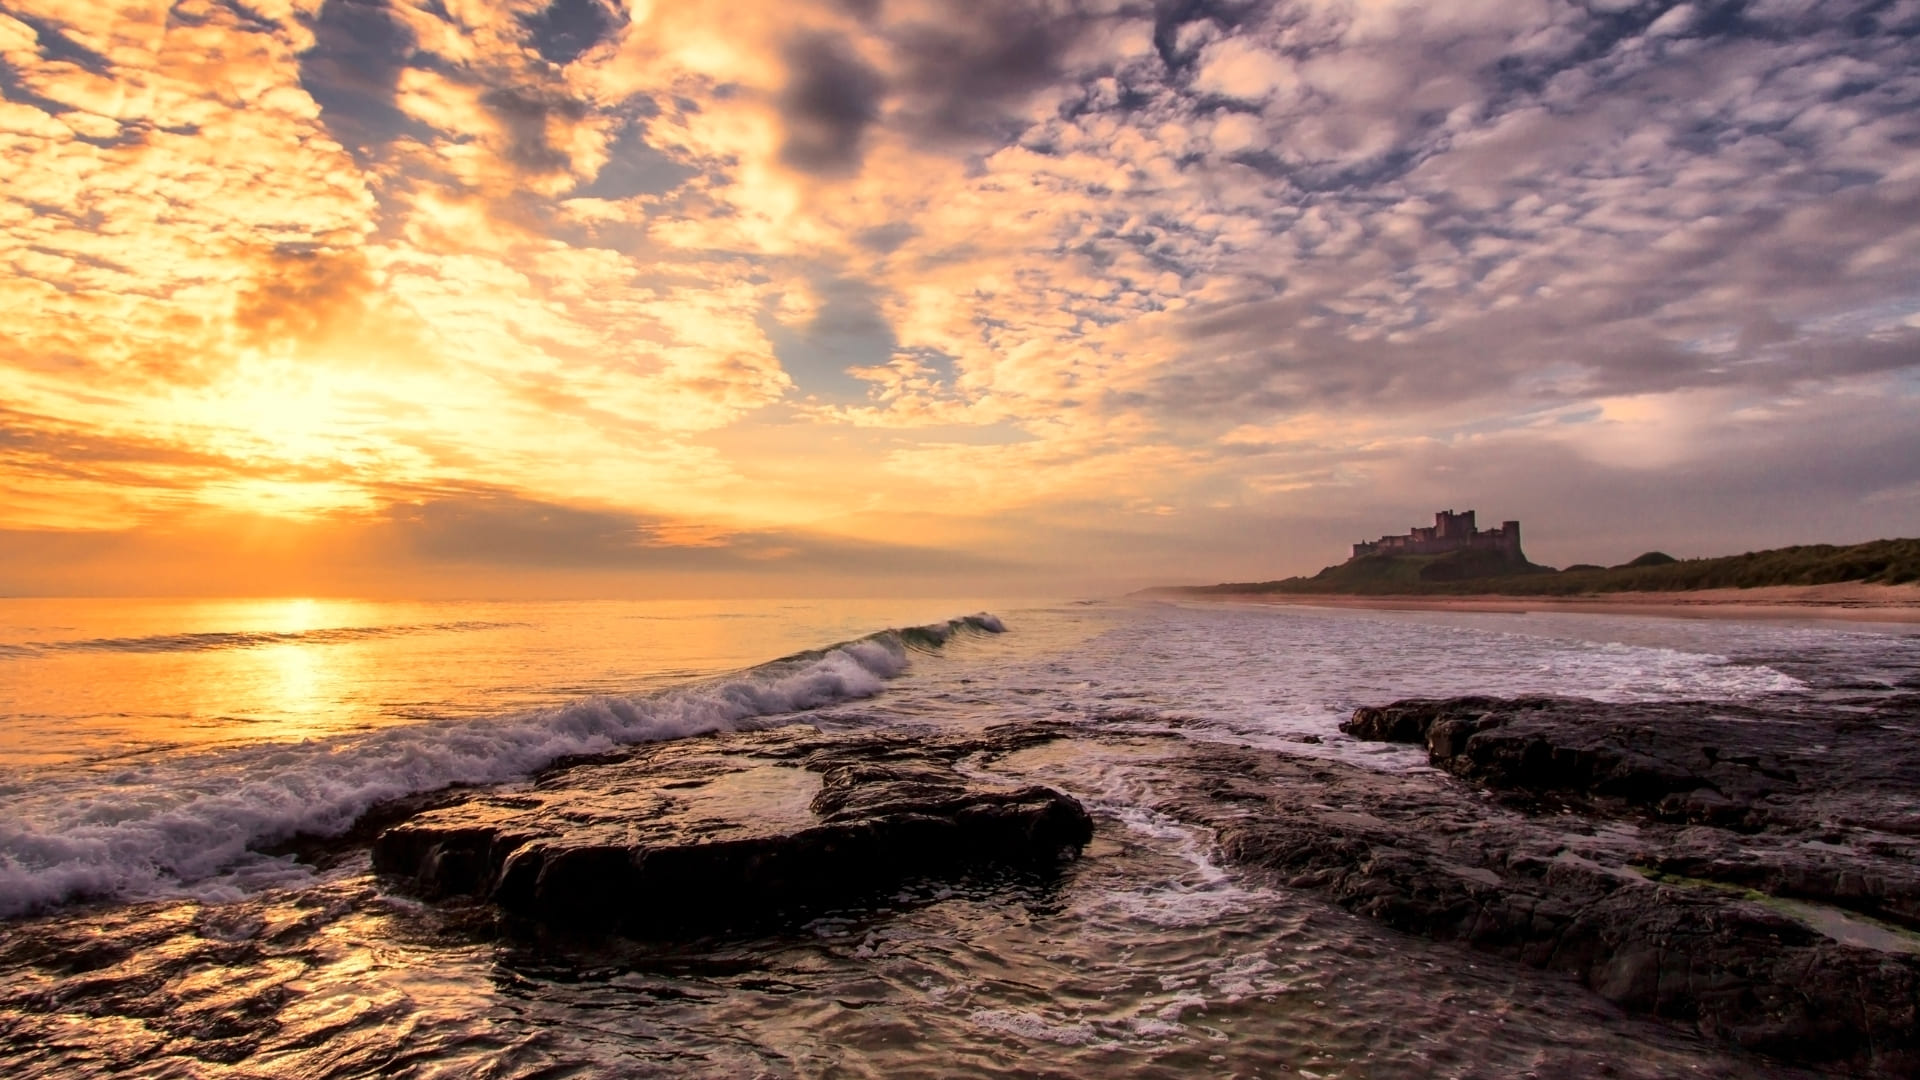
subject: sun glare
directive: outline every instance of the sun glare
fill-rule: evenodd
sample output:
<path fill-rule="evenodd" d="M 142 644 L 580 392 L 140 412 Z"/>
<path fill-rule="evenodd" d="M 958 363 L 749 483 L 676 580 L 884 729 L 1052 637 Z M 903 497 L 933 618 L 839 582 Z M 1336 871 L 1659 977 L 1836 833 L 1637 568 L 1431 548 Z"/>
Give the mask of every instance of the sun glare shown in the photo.
<path fill-rule="evenodd" d="M 222 482 L 205 489 L 204 498 L 214 505 L 239 512 L 294 519 L 311 518 L 344 511 L 361 511 L 374 508 L 375 502 L 365 489 L 352 483 L 337 481 L 288 481 L 264 479 L 239 479 Z"/>
<path fill-rule="evenodd" d="M 279 621 L 283 632 L 298 633 L 314 628 L 319 606 L 311 598 L 297 598 L 284 601 Z"/>

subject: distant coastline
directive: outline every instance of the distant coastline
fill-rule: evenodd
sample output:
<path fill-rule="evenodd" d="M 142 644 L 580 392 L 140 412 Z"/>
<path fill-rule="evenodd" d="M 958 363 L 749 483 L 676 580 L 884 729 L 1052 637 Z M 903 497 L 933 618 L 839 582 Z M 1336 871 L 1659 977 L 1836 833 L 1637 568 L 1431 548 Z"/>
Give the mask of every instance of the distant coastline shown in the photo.
<path fill-rule="evenodd" d="M 1488 561 L 1472 553 L 1434 556 L 1365 554 L 1326 568 L 1312 576 L 1260 582 L 1149 589 L 1146 594 L 1170 597 L 1358 607 L 1466 610 L 1591 610 L 1733 616 L 1831 617 L 1920 622 L 1920 539 L 1888 539 L 1847 546 L 1805 545 L 1716 558 L 1678 560 L 1654 551 L 1615 567 L 1578 566 L 1560 570 L 1523 563 Z"/>
<path fill-rule="evenodd" d="M 1835 585 L 1791 586 L 1656 592 L 1621 592 L 1563 596 L 1533 596 L 1490 593 L 1449 595 L 1243 593 L 1171 588 L 1146 590 L 1138 596 L 1216 603 L 1249 603 L 1374 610 L 1427 610 L 1498 613 L 1567 612 L 1719 619 L 1811 619 L 1920 624 L 1920 584 L 1884 585 L 1851 583 Z"/>

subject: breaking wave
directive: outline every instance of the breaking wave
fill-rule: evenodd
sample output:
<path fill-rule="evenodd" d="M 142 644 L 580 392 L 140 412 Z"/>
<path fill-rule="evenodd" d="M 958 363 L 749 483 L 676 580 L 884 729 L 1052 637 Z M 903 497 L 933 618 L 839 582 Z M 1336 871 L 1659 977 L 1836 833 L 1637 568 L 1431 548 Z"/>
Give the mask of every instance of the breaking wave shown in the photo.
<path fill-rule="evenodd" d="M 0 826 L 0 919 L 83 899 L 192 895 L 221 898 L 307 873 L 289 861 L 258 854 L 259 849 L 302 835 L 339 835 L 377 803 L 459 784 L 497 783 L 524 777 L 563 757 L 607 752 L 622 746 L 776 724 L 798 712 L 872 696 L 909 667 L 911 653 L 937 649 L 956 635 L 1004 632 L 1000 619 L 984 613 L 934 625 L 882 632 L 814 652 L 796 654 L 734 675 L 640 696 L 592 698 L 556 708 L 487 719 L 390 728 L 364 734 L 298 743 L 254 745 L 72 775 L 0 777 L 0 796 L 10 811 Z"/>

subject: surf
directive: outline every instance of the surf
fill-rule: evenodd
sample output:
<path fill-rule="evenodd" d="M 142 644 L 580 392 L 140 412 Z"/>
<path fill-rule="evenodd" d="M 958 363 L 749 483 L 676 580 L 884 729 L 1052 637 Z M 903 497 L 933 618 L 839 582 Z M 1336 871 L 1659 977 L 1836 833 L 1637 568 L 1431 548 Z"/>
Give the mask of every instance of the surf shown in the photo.
<path fill-rule="evenodd" d="M 218 900 L 306 873 L 288 860 L 259 853 L 294 836 L 338 836 L 370 809 L 384 802 L 453 786 L 502 783 L 529 776 L 560 758 L 604 754 L 624 746 L 790 722 L 806 711 L 873 696 L 909 669 L 914 655 L 935 652 L 958 636 L 1002 633 L 1006 626 L 992 614 L 977 614 L 935 624 L 884 631 L 769 662 L 731 675 L 630 696 L 596 696 L 557 707 L 501 716 L 402 726 L 294 743 L 265 743 L 122 763 L 103 769 L 18 774 L 0 783 L 12 813 L 0 825 L 0 919 L 80 901 L 187 895 Z"/>

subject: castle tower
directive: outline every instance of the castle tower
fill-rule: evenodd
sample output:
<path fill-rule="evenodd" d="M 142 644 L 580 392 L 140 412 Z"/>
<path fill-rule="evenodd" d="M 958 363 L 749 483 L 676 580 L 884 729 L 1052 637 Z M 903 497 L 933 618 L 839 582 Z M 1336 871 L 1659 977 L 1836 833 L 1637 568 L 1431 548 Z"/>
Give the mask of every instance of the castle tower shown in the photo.
<path fill-rule="evenodd" d="M 1484 532 L 1477 529 L 1475 510 L 1456 512 L 1450 509 L 1435 512 L 1433 527 L 1412 527 L 1408 533 L 1355 543 L 1352 547 L 1353 558 L 1375 555 L 1437 555 L 1466 550 L 1496 551 L 1515 561 L 1525 560 L 1520 548 L 1519 522 L 1510 520 Z"/>

